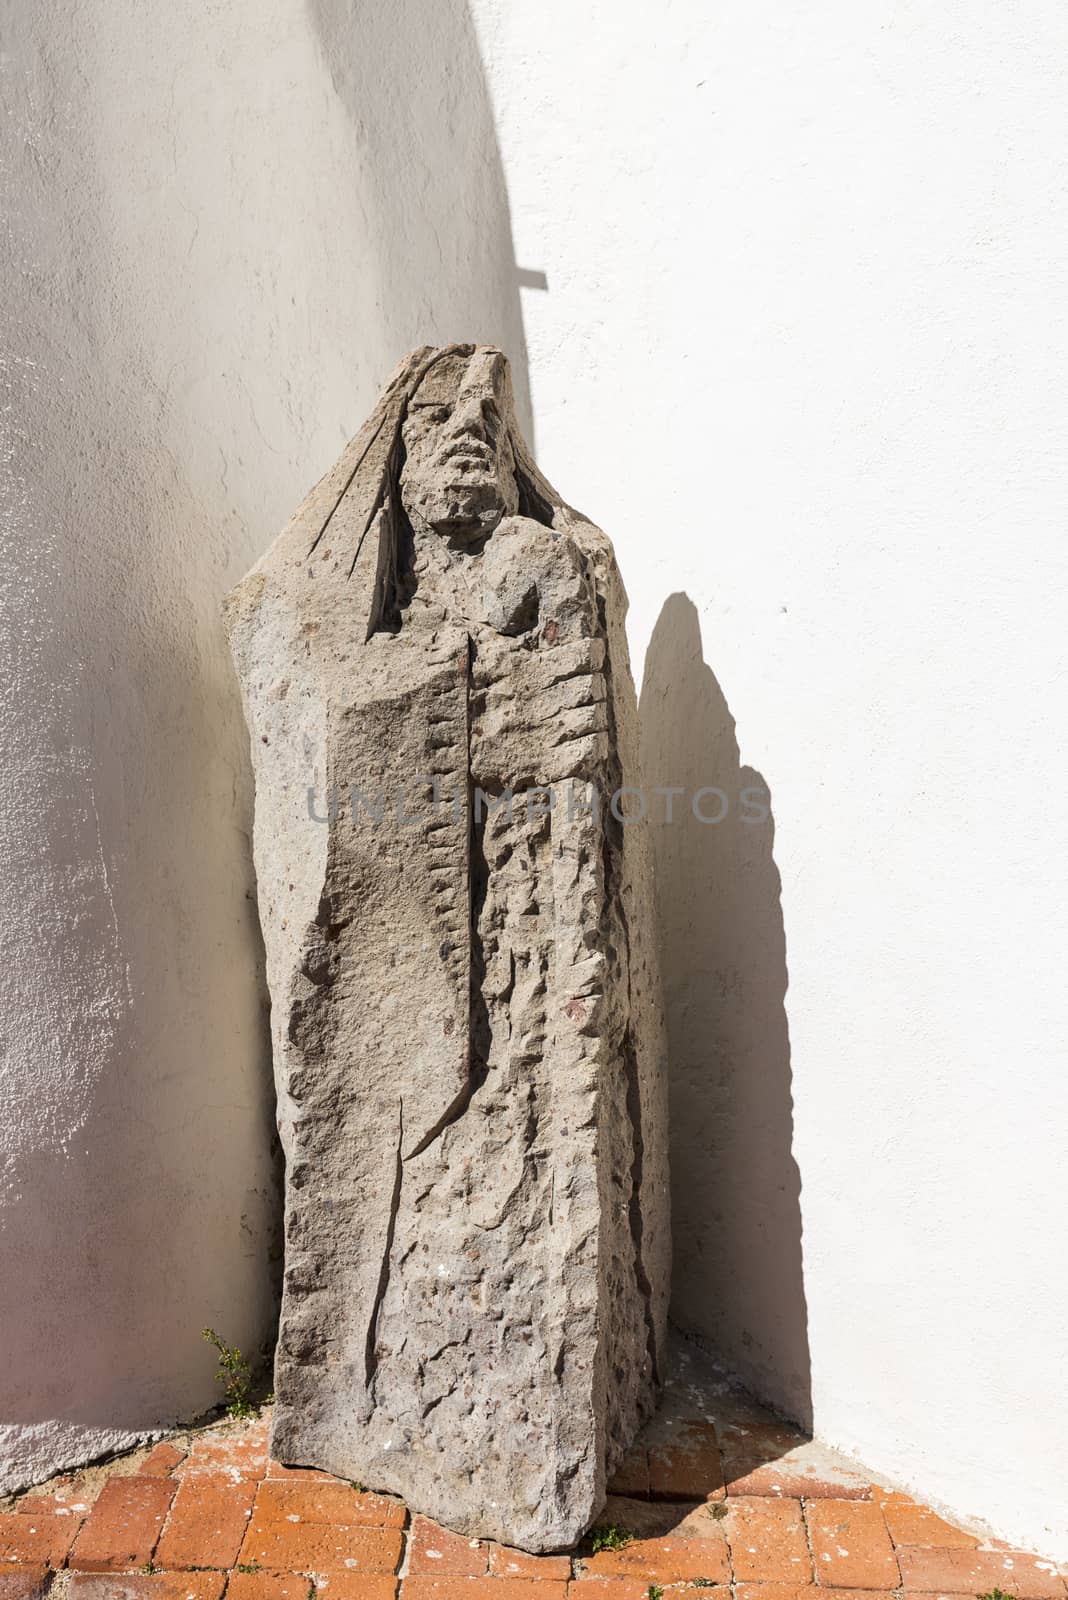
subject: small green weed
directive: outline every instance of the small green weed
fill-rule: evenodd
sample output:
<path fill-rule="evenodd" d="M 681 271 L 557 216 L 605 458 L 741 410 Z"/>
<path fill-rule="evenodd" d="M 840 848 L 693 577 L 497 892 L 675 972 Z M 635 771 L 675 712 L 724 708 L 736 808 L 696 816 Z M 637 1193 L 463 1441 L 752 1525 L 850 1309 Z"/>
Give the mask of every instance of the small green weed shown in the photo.
<path fill-rule="evenodd" d="M 202 1337 L 218 1351 L 218 1370 L 215 1380 L 223 1386 L 225 1409 L 229 1416 L 240 1419 L 255 1415 L 257 1410 L 251 1395 L 251 1375 L 248 1363 L 238 1348 L 229 1346 L 212 1328 L 202 1329 Z"/>
<path fill-rule="evenodd" d="M 699 1588 L 710 1587 L 715 1586 L 714 1581 L 706 1577 L 696 1577 L 691 1582 L 691 1586 Z"/>
<path fill-rule="evenodd" d="M 259 1571 L 260 1567 L 258 1561 L 254 1559 L 251 1563 L 239 1564 L 235 1567 L 237 1572 L 250 1575 Z"/>
<path fill-rule="evenodd" d="M 154 1574 L 160 1570 L 151 1558 L 139 1569 L 142 1574 L 150 1575 Z"/>
<path fill-rule="evenodd" d="M 632 1541 L 633 1536 L 629 1530 L 621 1526 L 612 1524 L 598 1526 L 591 1533 L 591 1548 L 594 1555 L 604 1550 L 611 1551 L 620 1550 Z"/>
<path fill-rule="evenodd" d="M 649 1584 L 647 1591 L 648 1600 L 663 1600 L 664 1590 L 663 1586 L 656 1584 Z"/>
<path fill-rule="evenodd" d="M 982 1595 L 977 1596 L 975 1600 L 1016 1600 L 1016 1597 L 1002 1590 L 998 1587 L 995 1588 Z"/>

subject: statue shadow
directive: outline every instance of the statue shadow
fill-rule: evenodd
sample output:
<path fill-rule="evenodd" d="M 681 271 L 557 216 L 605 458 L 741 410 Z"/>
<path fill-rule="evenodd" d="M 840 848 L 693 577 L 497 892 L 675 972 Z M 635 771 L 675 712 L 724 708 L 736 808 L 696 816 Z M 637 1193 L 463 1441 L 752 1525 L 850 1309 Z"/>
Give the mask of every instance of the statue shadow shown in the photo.
<path fill-rule="evenodd" d="M 670 824 L 656 804 L 650 806 L 669 1061 L 673 1270 L 672 1318 L 677 1328 L 731 1370 L 755 1393 L 807 1429 L 812 1415 L 807 1313 L 803 1279 L 799 1172 L 793 1154 L 790 1042 L 784 1002 L 788 980 L 780 878 L 775 862 L 771 796 L 764 776 L 741 762 L 733 715 L 716 677 L 704 660 L 698 611 L 685 594 L 674 594 L 665 602 L 648 648 L 640 704 L 643 776 L 649 791 L 659 785 L 680 788 Z M 701 822 L 693 813 L 693 795 L 703 788 L 721 791 L 699 797 L 703 815 L 722 820 Z"/>

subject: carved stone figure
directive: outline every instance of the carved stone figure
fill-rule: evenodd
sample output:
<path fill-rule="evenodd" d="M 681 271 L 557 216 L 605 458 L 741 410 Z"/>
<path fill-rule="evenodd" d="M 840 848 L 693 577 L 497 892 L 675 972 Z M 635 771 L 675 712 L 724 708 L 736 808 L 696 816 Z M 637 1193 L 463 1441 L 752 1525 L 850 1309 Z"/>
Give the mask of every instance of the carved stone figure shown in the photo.
<path fill-rule="evenodd" d="M 275 1376 L 274 1456 L 397 1493 L 450 1528 L 538 1551 L 571 1545 L 598 1514 L 609 1475 L 654 1404 L 663 1359 L 669 1264 L 666 1107 L 647 851 L 636 768 L 636 709 L 624 634 L 625 597 L 607 537 L 561 500 L 532 463 L 515 421 L 506 359 L 492 347 L 420 348 L 400 366 L 369 421 L 226 605 L 251 738 L 256 782 L 255 857 L 266 951 L 281 1135 L 287 1161 L 285 1283 Z"/>

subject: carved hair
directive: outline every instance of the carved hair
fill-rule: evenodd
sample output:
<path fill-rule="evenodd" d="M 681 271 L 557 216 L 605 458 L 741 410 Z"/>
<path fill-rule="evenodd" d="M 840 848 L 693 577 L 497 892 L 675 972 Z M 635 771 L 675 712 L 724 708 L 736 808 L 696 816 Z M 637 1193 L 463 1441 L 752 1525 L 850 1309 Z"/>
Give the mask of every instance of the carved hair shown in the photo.
<path fill-rule="evenodd" d="M 565 532 L 580 514 L 568 506 L 536 467 L 517 424 L 508 360 L 496 347 L 453 343 L 443 347 L 420 347 L 402 361 L 350 449 L 354 462 L 308 550 L 309 557 L 318 546 L 342 502 L 350 497 L 364 514 L 356 518 L 357 537 L 349 571 L 353 576 L 369 531 L 377 523 L 378 551 L 368 609 L 367 639 L 377 632 L 399 632 L 404 608 L 415 586 L 412 565 L 413 535 L 401 501 L 400 482 L 405 456 L 402 431 L 410 402 L 430 369 L 446 357 L 459 356 L 469 360 L 477 354 L 500 355 L 504 363 L 503 421 L 514 459 L 520 514 Z"/>

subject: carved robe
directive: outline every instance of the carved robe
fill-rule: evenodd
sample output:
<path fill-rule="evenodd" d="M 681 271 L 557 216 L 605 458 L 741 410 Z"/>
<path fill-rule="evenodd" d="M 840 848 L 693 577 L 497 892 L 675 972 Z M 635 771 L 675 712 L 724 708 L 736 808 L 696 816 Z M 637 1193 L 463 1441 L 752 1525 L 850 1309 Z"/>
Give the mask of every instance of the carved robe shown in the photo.
<path fill-rule="evenodd" d="M 668 1264 L 666 1134 L 660 1014 L 644 827 L 625 820 L 624 777 L 636 788 L 636 712 L 623 631 L 625 598 L 606 537 L 557 501 L 548 522 L 509 514 L 471 548 L 455 549 L 433 532 L 407 529 L 391 556 L 388 493 L 353 561 L 344 502 L 363 434 L 231 600 L 230 622 L 257 767 L 256 860 L 274 1011 L 274 1049 L 287 1177 L 285 1284 L 275 1379 L 274 1455 L 404 1495 L 414 1507 L 459 1530 L 538 1550 L 574 1543 L 603 1504 L 605 1483 L 654 1401 L 665 1333 Z M 375 605 L 393 624 L 364 634 Z"/>

